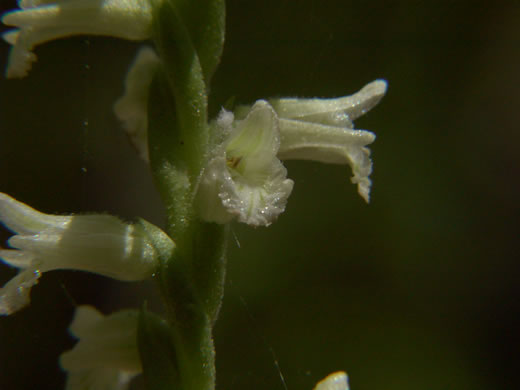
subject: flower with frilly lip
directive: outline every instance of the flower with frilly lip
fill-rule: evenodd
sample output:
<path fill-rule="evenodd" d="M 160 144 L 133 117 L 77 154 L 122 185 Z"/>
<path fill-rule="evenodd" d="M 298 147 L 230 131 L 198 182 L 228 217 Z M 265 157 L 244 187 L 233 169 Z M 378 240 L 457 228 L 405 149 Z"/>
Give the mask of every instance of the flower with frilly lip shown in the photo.
<path fill-rule="evenodd" d="M 244 119 L 235 121 L 233 113 L 223 110 L 213 125 L 221 138 L 220 144 L 216 147 L 199 183 L 197 195 L 197 204 L 201 218 L 209 222 L 226 223 L 236 217 L 238 221 L 254 226 L 268 226 L 284 211 L 285 205 L 293 187 L 293 181 L 286 178 L 287 170 L 277 157 L 280 142 L 277 116 L 271 106 L 265 101 L 260 100 L 255 103 L 248 114 Z"/>

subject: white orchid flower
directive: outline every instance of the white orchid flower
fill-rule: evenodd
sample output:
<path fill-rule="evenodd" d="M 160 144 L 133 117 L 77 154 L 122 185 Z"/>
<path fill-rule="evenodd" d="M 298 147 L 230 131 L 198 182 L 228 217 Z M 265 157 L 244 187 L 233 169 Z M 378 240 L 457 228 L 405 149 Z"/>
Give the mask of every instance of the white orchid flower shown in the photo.
<path fill-rule="evenodd" d="M 314 388 L 314 390 L 349 390 L 348 379 L 346 372 L 337 372 L 329 375 L 317 384 Z"/>
<path fill-rule="evenodd" d="M 16 234 L 7 241 L 12 249 L 0 249 L 0 261 L 20 269 L 19 273 L 0 290 L 0 314 L 12 314 L 30 303 L 30 288 L 35 285 L 43 272 L 59 269 L 71 269 L 92 272 L 124 281 L 142 280 L 152 276 L 158 264 L 158 252 L 141 224 L 128 224 L 111 215 L 84 215 L 58 216 L 41 213 L 5 194 L 0 193 L 0 222 Z M 161 232 L 161 239 L 173 248 L 174 244 L 166 234 Z"/>
<path fill-rule="evenodd" d="M 142 372 L 137 343 L 137 330 L 138 312 L 130 310 L 120 311 L 105 317 L 91 306 L 79 306 L 69 329 L 72 335 L 79 340 L 72 350 L 63 353 L 60 357 L 61 366 L 67 373 L 66 390 L 123 390 L 127 389 L 132 378 Z"/>
<path fill-rule="evenodd" d="M 205 221 L 225 223 L 236 217 L 238 221 L 254 226 L 268 226 L 284 211 L 287 199 L 293 189 L 293 181 L 286 178 L 288 172 L 277 157 L 280 141 L 277 115 L 267 101 L 258 100 L 253 106 L 248 114 L 243 120 L 235 121 L 232 113 L 223 110 L 214 125 L 222 137 L 222 142 L 214 151 L 200 181 L 198 191 L 198 203 L 200 215 Z"/>
<path fill-rule="evenodd" d="M 143 40 L 150 37 L 152 16 L 150 0 L 19 0 L 20 9 L 8 12 L 2 16 L 2 22 L 6 25 L 17 28 L 4 33 L 3 38 L 13 46 L 10 52 L 6 74 L 8 78 L 21 78 L 26 76 L 37 57 L 32 51 L 35 46 L 53 40 L 78 35 L 100 35 L 109 36 L 131 40 Z"/>
<path fill-rule="evenodd" d="M 280 138 L 281 142 L 278 157 L 283 160 L 293 159 L 310 160 L 326 163 L 341 164 L 349 164 L 353 172 L 352 182 L 358 185 L 358 192 L 367 203 L 369 199 L 371 183 L 369 176 L 372 171 L 372 163 L 370 159 L 370 150 L 365 146 L 375 141 L 375 133 L 363 130 L 355 130 L 352 121 L 364 114 L 376 105 L 385 94 L 387 85 L 385 80 L 376 80 L 369 84 L 353 95 L 339 98 L 325 99 L 305 99 L 293 98 L 271 99 L 269 101 L 279 117 Z M 237 117 L 243 117 L 250 109 L 247 105 L 237 108 Z"/>

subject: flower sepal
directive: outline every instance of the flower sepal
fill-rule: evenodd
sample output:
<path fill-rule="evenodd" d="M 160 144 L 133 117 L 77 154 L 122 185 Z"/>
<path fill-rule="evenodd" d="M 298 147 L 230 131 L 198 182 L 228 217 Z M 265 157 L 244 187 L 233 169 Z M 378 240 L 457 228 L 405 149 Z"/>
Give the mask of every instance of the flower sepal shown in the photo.
<path fill-rule="evenodd" d="M 358 193 L 368 204 L 371 184 L 369 177 L 372 171 L 372 163 L 370 159 L 370 151 L 366 146 L 372 143 L 375 139 L 375 134 L 369 131 L 354 129 L 353 121 L 366 113 L 376 105 L 386 93 L 387 83 L 383 80 L 375 80 L 353 95 L 338 98 L 326 99 L 314 98 L 310 99 L 288 98 L 273 99 L 269 100 L 278 117 L 280 136 L 280 145 L 278 153 L 278 157 L 283 160 L 295 159 L 316 161 L 325 163 L 346 164 L 351 167 L 353 174 L 351 181 L 358 186 Z M 250 106 L 237 107 L 237 117 L 242 118 L 249 112 Z"/>

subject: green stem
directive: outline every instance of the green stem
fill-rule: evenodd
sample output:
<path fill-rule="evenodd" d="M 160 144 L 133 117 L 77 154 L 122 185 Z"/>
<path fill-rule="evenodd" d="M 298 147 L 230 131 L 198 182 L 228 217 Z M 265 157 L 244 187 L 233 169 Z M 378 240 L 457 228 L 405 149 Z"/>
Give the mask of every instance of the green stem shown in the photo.
<path fill-rule="evenodd" d="M 160 193 L 166 205 L 168 217 L 166 232 L 177 243 L 173 255 L 164 260 L 157 274 L 157 279 L 167 307 L 167 323 L 161 323 L 144 313 L 140 328 L 140 348 L 144 372 L 151 390 L 213 390 L 215 386 L 215 356 L 212 331 L 222 301 L 225 273 L 227 227 L 201 221 L 197 218 L 194 202 L 197 185 L 207 161 L 211 146 L 207 114 L 207 86 L 221 54 L 224 34 L 224 0 L 205 0 L 200 3 L 183 0 L 159 0 L 154 8 L 153 38 L 163 65 L 150 87 L 148 139 L 151 168 Z M 147 345 L 156 345 L 161 352 L 154 355 Z M 153 364 L 158 358 L 163 364 Z M 203 19 L 197 23 L 197 14 Z"/>

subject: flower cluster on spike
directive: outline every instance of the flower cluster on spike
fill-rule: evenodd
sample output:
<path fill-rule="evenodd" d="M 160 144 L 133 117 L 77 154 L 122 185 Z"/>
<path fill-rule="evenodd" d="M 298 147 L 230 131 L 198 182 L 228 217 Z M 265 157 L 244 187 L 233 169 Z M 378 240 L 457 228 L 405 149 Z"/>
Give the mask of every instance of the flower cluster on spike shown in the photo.
<path fill-rule="evenodd" d="M 222 109 L 217 118 L 209 123 L 210 145 L 204 145 L 209 152 L 197 177 L 190 204 L 198 218 L 204 222 L 222 224 L 235 220 L 253 226 L 269 226 L 284 211 L 294 184 L 288 177 L 282 160 L 297 159 L 349 165 L 353 174 L 351 179 L 364 201 L 369 202 L 372 166 L 368 146 L 376 139 L 372 132 L 354 129 L 353 121 L 373 108 L 386 93 L 386 81 L 377 79 L 350 96 L 328 99 L 311 99 L 289 98 L 259 100 L 250 105 L 238 106 L 233 112 Z M 62 216 L 44 214 L 5 194 L 0 192 L 0 223 L 15 234 L 7 241 L 11 249 L 0 249 L 0 261 L 19 269 L 19 273 L 0 289 L 0 315 L 10 315 L 30 304 L 30 291 L 44 272 L 59 269 L 72 269 L 92 272 L 125 281 L 136 281 L 151 277 L 165 259 L 173 259 L 176 243 L 164 232 L 143 220 L 128 224 L 115 217 L 103 214 Z M 7 78 L 21 78 L 27 75 L 36 59 L 33 49 L 42 43 L 75 35 L 103 35 L 137 41 L 148 39 L 152 36 L 153 6 L 167 0 L 18 0 L 19 8 L 2 15 L 2 23 L 13 28 L 3 34 L 3 39 L 11 45 L 6 72 Z M 69 372 L 67 389 L 127 389 L 131 379 L 142 370 L 136 338 L 138 313 L 131 311 L 119 312 L 105 317 L 91 307 L 79 306 L 69 330 L 79 340 L 74 349 L 61 355 L 61 366 Z M 150 86 L 156 73 L 162 66 L 161 60 L 151 48 L 142 48 L 126 77 L 124 94 L 114 105 L 115 114 L 119 118 L 142 159 L 149 161 L 148 128 L 148 102 Z M 330 375 L 316 385 L 315 390 L 349 390 L 346 373 L 339 372 Z"/>

